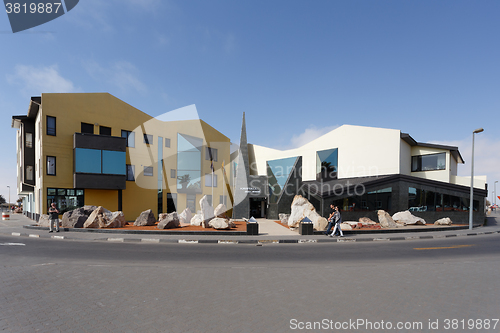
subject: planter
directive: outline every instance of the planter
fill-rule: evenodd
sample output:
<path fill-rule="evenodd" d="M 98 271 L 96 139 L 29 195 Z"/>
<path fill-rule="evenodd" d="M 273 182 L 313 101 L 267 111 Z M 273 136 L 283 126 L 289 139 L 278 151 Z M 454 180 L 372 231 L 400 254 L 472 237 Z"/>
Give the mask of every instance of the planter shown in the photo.
<path fill-rule="evenodd" d="M 247 235 L 258 235 L 259 231 L 259 224 L 257 223 L 247 223 Z"/>
<path fill-rule="evenodd" d="M 313 235 L 313 223 L 300 223 L 299 226 L 299 234 L 302 235 Z"/>

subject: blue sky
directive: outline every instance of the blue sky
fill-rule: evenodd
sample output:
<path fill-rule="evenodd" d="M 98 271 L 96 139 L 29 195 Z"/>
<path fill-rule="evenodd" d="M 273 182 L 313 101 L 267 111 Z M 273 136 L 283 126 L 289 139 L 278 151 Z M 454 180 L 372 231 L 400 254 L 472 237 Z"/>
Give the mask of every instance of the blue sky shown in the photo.
<path fill-rule="evenodd" d="M 82 0 L 73 10 L 58 19 L 24 32 L 12 34 L 6 13 L 0 16 L 1 59 L 0 64 L 0 99 L 1 125 L 0 195 L 8 196 L 7 185 L 11 186 L 11 197 L 15 197 L 15 130 L 10 128 L 12 115 L 26 114 L 30 97 L 46 92 L 108 92 L 153 116 L 195 103 L 200 117 L 238 143 L 242 112 L 246 112 L 249 142 L 279 148 L 298 146 L 338 125 L 347 124 L 399 129 L 410 134 L 418 141 L 458 145 L 467 163 L 459 168 L 459 175 L 470 174 L 470 143 L 473 130 L 482 126 L 486 131 L 476 137 L 475 173 L 488 175 L 489 184 L 500 179 L 498 148 L 500 143 L 496 122 L 500 109 L 500 1 L 485 1 L 325 0 L 305 1 L 133 0 Z"/>

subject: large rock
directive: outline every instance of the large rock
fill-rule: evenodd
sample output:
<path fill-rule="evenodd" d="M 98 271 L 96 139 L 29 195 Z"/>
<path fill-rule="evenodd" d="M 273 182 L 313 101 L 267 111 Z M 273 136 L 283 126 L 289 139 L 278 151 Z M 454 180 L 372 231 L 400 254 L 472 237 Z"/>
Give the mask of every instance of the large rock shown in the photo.
<path fill-rule="evenodd" d="M 103 208 L 104 207 L 100 206 L 99 207 L 95 209 L 87 219 L 83 226 L 83 228 L 100 228 L 106 224 L 105 218 L 103 214 L 104 212 Z"/>
<path fill-rule="evenodd" d="M 344 231 L 345 230 L 352 230 L 353 228 L 350 223 L 346 222 L 344 222 L 340 224 L 340 228 Z"/>
<path fill-rule="evenodd" d="M 97 207 L 97 206 L 86 205 L 86 206 L 70 211 L 64 213 L 62 217 L 62 228 L 82 228 L 84 224 L 88 218 Z"/>
<path fill-rule="evenodd" d="M 378 223 L 376 222 L 375 222 L 369 218 L 367 217 L 361 217 L 360 219 L 359 217 L 359 222 L 365 225 L 375 225 Z"/>
<path fill-rule="evenodd" d="M 190 225 L 190 222 L 192 218 L 192 213 L 190 209 L 188 208 L 186 208 L 181 214 L 177 214 L 179 215 L 180 225 L 183 226 Z"/>
<path fill-rule="evenodd" d="M 171 229 L 180 227 L 180 222 L 178 214 L 176 212 L 172 212 L 174 213 L 166 214 L 166 217 L 164 214 L 160 214 L 163 215 L 159 222 L 157 226 L 158 229 Z"/>
<path fill-rule="evenodd" d="M 397 224 L 387 212 L 383 210 L 378 210 L 378 212 L 377 212 L 380 225 L 383 228 L 396 228 L 401 226 Z"/>
<path fill-rule="evenodd" d="M 117 211 L 115 212 L 108 212 L 110 213 L 105 212 L 104 214 L 106 218 L 106 223 L 104 227 L 107 228 L 119 228 L 124 227 L 127 223 L 125 219 L 124 215 L 122 211 Z"/>
<path fill-rule="evenodd" d="M 230 221 L 227 219 L 217 217 L 210 220 L 211 221 L 207 224 L 211 227 L 215 229 L 221 230 L 222 229 L 230 229 L 231 227 Z"/>
<path fill-rule="evenodd" d="M 440 219 L 434 222 L 434 225 L 450 225 L 452 224 L 452 220 L 448 217 L 447 217 Z"/>
<path fill-rule="evenodd" d="M 190 222 L 191 225 L 196 226 L 201 226 L 202 222 L 203 222 L 203 218 L 201 213 L 198 213 L 193 216 Z"/>
<path fill-rule="evenodd" d="M 282 224 L 288 224 L 288 219 L 289 221 L 290 214 L 280 213 L 279 215 L 279 219 Z"/>
<path fill-rule="evenodd" d="M 217 217 L 226 219 L 228 218 L 226 213 L 227 209 L 225 205 L 221 203 L 215 208 L 214 212 L 214 216 Z"/>
<path fill-rule="evenodd" d="M 296 195 L 292 203 L 291 208 L 291 213 L 288 220 L 288 226 L 292 228 L 297 227 L 299 223 L 304 217 L 308 217 L 313 223 L 313 228 L 318 231 L 324 231 L 328 223 L 327 219 L 319 215 L 316 211 L 313 205 L 306 199 L 300 195 Z"/>
<path fill-rule="evenodd" d="M 396 223 L 400 223 L 410 225 L 424 225 L 426 224 L 425 220 L 419 217 L 412 215 L 410 211 L 406 211 L 398 212 L 393 215 L 392 218 Z"/>
<path fill-rule="evenodd" d="M 204 228 L 208 227 L 210 220 L 214 218 L 214 210 L 212 206 L 209 203 L 206 195 L 201 198 L 199 202 L 203 221 L 200 225 Z"/>
<path fill-rule="evenodd" d="M 153 213 L 151 209 L 148 210 L 145 211 L 144 210 L 136 220 L 135 219 L 134 226 L 153 226 L 156 222 L 156 220 Z"/>
<path fill-rule="evenodd" d="M 43 214 L 41 214 L 39 219 L 37 223 L 38 226 L 43 227 L 50 227 L 50 224 L 49 215 Z"/>

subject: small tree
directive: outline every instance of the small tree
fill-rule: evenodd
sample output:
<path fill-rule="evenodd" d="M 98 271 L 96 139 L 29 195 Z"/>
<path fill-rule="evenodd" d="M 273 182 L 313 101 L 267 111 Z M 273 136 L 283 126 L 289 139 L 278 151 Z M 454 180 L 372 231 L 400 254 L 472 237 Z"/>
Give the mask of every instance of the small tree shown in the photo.
<path fill-rule="evenodd" d="M 6 203 L 6 202 L 5 198 L 1 195 L 0 196 L 0 204 L 2 204 Z"/>

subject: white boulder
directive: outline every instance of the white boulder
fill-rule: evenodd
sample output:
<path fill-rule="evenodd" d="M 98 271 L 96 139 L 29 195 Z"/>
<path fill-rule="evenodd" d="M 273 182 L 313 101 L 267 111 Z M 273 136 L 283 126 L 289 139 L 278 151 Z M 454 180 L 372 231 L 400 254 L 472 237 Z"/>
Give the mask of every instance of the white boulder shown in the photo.
<path fill-rule="evenodd" d="M 380 225 L 383 228 L 396 228 L 402 226 L 398 224 L 397 224 L 387 212 L 383 210 L 378 210 L 377 212 Z"/>
<path fill-rule="evenodd" d="M 217 217 L 223 218 L 227 219 L 227 215 L 226 213 L 227 209 L 225 205 L 221 203 L 215 208 L 214 212 L 214 216 Z"/>
<path fill-rule="evenodd" d="M 434 222 L 434 225 L 450 225 L 452 224 L 452 220 L 448 217 L 447 217 L 440 219 Z"/>
<path fill-rule="evenodd" d="M 352 230 L 353 228 L 349 222 L 342 222 L 340 225 L 340 227 L 343 231 L 346 230 Z"/>
<path fill-rule="evenodd" d="M 425 225 L 426 221 L 423 219 L 419 217 L 412 215 L 410 211 L 406 211 L 398 212 L 393 215 L 392 218 L 396 223 L 400 223 L 408 225 Z"/>
<path fill-rule="evenodd" d="M 184 211 L 179 214 L 178 213 L 180 224 L 181 226 L 188 225 L 189 225 L 193 215 L 192 214 L 191 210 L 188 208 L 187 207 Z"/>
<path fill-rule="evenodd" d="M 203 222 L 203 218 L 201 213 L 198 213 L 193 216 L 190 221 L 190 224 L 194 226 L 201 226 L 202 222 Z"/>
<path fill-rule="evenodd" d="M 359 222 L 363 224 L 364 225 L 375 225 L 378 223 L 376 222 L 375 222 L 369 218 L 367 217 L 361 217 L 360 219 L 359 217 Z"/>
<path fill-rule="evenodd" d="M 316 211 L 313 205 L 305 198 L 300 195 L 296 195 L 292 203 L 291 208 L 291 213 L 288 220 L 288 226 L 292 228 L 298 227 L 299 222 L 304 218 L 307 217 L 313 222 L 313 228 L 318 231 L 324 231 L 328 223 L 327 219 L 319 215 Z"/>
<path fill-rule="evenodd" d="M 201 198 L 199 202 L 203 221 L 200 225 L 204 228 L 208 227 L 208 222 L 209 224 L 210 220 L 214 218 L 214 210 L 213 208 L 208 201 L 207 197 L 206 195 Z"/>
<path fill-rule="evenodd" d="M 207 224 L 211 227 L 215 229 L 221 230 L 222 229 L 229 229 L 231 226 L 229 220 L 222 218 L 217 217 L 212 219 L 211 219 L 209 223 Z"/>

